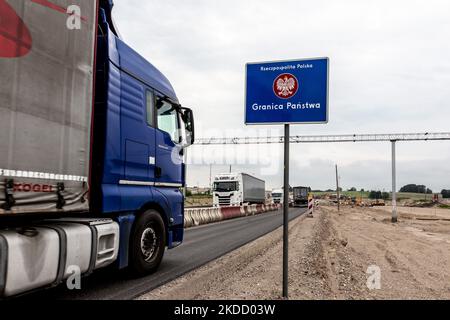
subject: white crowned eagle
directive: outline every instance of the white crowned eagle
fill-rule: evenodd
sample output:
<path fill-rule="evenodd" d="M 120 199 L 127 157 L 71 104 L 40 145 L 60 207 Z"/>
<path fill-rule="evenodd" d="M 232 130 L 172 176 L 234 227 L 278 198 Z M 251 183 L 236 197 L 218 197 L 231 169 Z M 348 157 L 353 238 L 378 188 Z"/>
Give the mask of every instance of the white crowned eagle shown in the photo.
<path fill-rule="evenodd" d="M 276 85 L 277 90 L 279 95 L 286 97 L 292 95 L 294 89 L 296 84 L 294 78 L 293 78 L 286 75 L 284 77 L 277 80 Z"/>

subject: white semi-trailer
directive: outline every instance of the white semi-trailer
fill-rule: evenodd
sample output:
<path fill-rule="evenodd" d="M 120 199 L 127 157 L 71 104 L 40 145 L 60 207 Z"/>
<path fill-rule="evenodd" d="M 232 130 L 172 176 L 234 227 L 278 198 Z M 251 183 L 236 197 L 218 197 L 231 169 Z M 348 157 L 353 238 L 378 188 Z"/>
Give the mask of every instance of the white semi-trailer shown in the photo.
<path fill-rule="evenodd" d="M 229 173 L 227 174 L 220 174 L 215 177 L 213 187 L 213 204 L 215 207 L 222 206 L 240 206 L 244 204 L 265 204 L 265 181 L 245 173 Z"/>

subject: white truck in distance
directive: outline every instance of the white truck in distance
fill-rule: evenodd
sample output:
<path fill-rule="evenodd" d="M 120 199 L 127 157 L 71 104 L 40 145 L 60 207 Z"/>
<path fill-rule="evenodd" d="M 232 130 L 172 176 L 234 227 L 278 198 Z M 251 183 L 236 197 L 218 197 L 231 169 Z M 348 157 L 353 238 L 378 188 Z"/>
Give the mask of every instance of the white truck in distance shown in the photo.
<path fill-rule="evenodd" d="M 273 189 L 271 194 L 272 198 L 272 202 L 275 204 L 283 204 L 284 202 L 284 194 L 283 189 Z M 289 204 L 291 205 L 293 202 L 293 193 L 291 192 L 289 192 Z"/>
<path fill-rule="evenodd" d="M 274 204 L 284 203 L 283 202 L 283 190 L 281 189 L 274 189 L 272 192 L 272 199 Z"/>
<path fill-rule="evenodd" d="M 245 173 L 228 173 L 226 174 L 220 174 L 216 176 L 212 187 L 213 193 L 213 207 L 224 206 L 240 206 L 244 204 L 265 204 L 265 181 Z"/>

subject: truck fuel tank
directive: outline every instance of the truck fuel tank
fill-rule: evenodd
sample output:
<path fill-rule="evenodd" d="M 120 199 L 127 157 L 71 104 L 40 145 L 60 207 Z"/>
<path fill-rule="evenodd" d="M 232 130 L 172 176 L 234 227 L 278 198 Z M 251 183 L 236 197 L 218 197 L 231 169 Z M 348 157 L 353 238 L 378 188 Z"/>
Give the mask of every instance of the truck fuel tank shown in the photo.
<path fill-rule="evenodd" d="M 42 287 L 56 285 L 67 279 L 76 272 L 80 275 L 87 274 L 98 268 L 108 265 L 115 261 L 117 257 L 119 244 L 119 225 L 110 219 L 62 219 L 44 221 L 32 227 L 23 227 L 12 229 L 0 230 L 0 298 L 18 295 Z"/>

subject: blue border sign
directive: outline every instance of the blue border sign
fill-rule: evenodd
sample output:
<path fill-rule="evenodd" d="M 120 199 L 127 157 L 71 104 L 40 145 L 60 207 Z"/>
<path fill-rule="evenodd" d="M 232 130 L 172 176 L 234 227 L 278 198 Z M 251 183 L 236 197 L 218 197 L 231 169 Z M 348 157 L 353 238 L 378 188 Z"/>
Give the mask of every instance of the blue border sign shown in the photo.
<path fill-rule="evenodd" d="M 306 123 L 328 123 L 328 92 L 329 58 L 315 58 L 310 59 L 246 64 L 246 87 L 245 124 L 283 124 Z"/>

